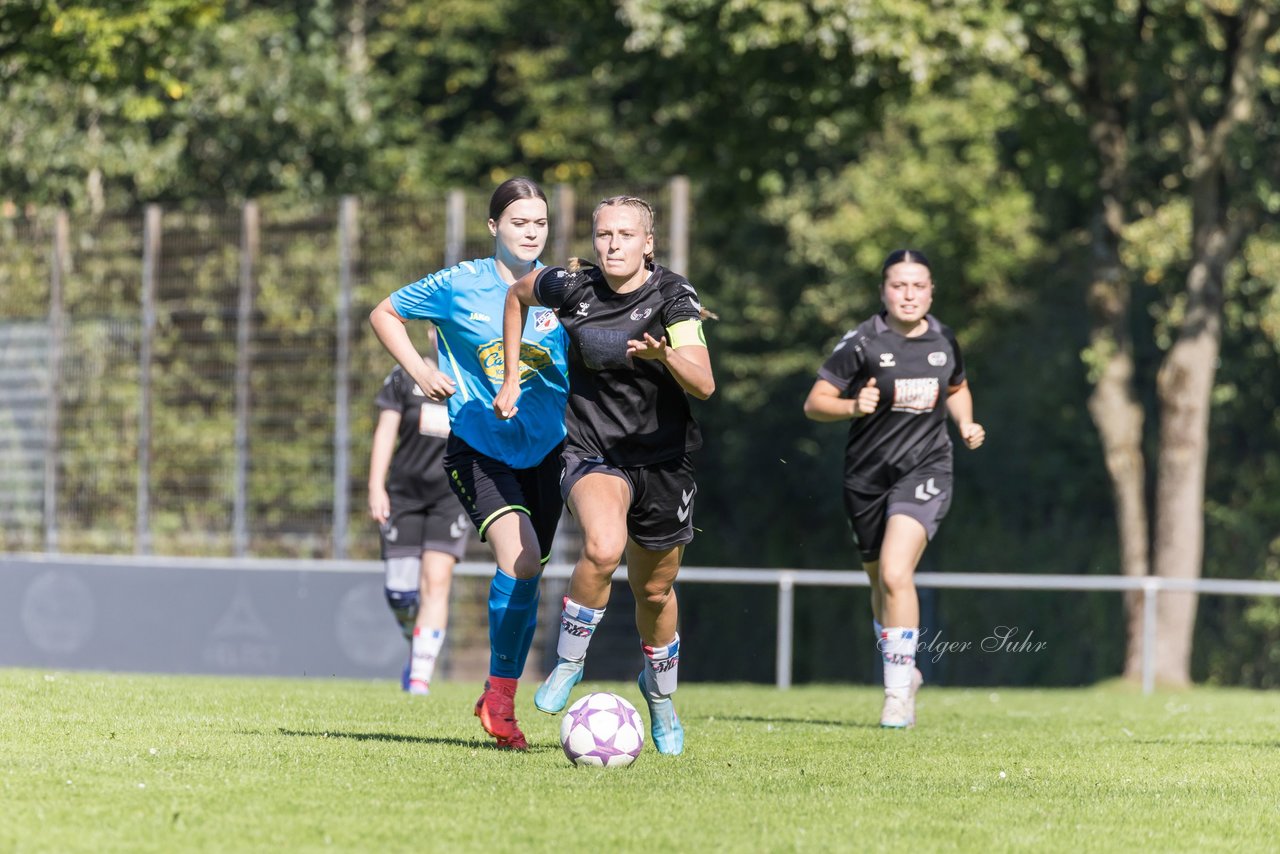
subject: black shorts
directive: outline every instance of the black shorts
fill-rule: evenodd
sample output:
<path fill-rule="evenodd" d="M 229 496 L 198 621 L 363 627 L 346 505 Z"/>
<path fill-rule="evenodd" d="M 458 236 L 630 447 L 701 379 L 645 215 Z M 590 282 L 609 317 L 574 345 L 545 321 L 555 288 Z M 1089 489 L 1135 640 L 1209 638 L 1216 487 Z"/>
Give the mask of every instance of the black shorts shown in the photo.
<path fill-rule="evenodd" d="M 846 483 L 844 490 L 844 504 L 862 561 L 866 563 L 877 562 L 889 516 L 898 514 L 910 516 L 923 525 L 930 540 L 935 536 L 942 520 L 948 511 L 952 497 L 953 475 L 950 465 L 936 464 L 922 466 L 903 475 L 887 491 L 867 492 Z"/>
<path fill-rule="evenodd" d="M 536 466 L 525 469 L 515 469 L 478 451 L 452 433 L 448 438 L 443 464 L 452 488 L 479 534 L 481 541 L 486 541 L 486 532 L 493 521 L 511 512 L 523 512 L 529 517 L 538 539 L 543 564 L 549 559 L 553 540 L 563 508 L 559 487 L 561 472 L 560 456 L 563 446 L 556 447 Z"/>
<path fill-rule="evenodd" d="M 631 502 L 627 517 L 627 527 L 630 538 L 641 547 L 655 552 L 687 544 L 693 540 L 693 505 L 697 490 L 692 463 L 688 455 L 657 463 L 631 467 L 612 467 L 599 456 L 584 456 L 582 452 L 567 448 L 564 454 L 564 475 L 561 485 L 562 494 L 566 498 L 575 483 L 587 474 L 600 472 L 622 478 L 630 486 Z"/>
<path fill-rule="evenodd" d="M 449 493 L 442 493 L 430 499 L 393 493 L 389 493 L 391 512 L 387 522 L 380 526 L 382 559 L 418 557 L 425 551 L 443 552 L 461 560 L 465 552 L 469 531 L 466 515 L 455 497 Z"/>

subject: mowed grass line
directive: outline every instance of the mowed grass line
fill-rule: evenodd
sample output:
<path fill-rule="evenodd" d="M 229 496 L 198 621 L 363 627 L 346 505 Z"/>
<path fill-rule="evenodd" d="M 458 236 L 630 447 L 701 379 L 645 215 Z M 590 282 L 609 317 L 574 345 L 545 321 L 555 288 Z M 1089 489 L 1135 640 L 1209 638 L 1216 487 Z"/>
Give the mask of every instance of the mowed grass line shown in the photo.
<path fill-rule="evenodd" d="M 392 682 L 156 676 L 0 669 L 0 851 L 346 850 L 351 851 L 562 851 L 567 848 L 692 851 L 1087 850 L 1272 851 L 1280 834 L 1280 698 L 1269 693 L 1206 689 L 1144 697 L 1121 685 L 1074 690 L 993 690 L 925 688 L 920 697 L 920 726 L 909 733 L 878 729 L 879 692 L 871 687 L 811 686 L 780 692 L 765 686 L 686 684 L 677 699 L 689 736 L 683 757 L 659 757 L 650 745 L 630 769 L 581 769 L 570 766 L 557 745 L 559 720 L 532 709 L 532 683 L 522 689 L 517 708 L 533 749 L 523 756 L 490 749 L 470 711 L 480 685 L 441 683 L 430 698 L 409 698 Z M 644 708 L 633 684 L 585 683 L 577 690 L 615 690 Z"/>

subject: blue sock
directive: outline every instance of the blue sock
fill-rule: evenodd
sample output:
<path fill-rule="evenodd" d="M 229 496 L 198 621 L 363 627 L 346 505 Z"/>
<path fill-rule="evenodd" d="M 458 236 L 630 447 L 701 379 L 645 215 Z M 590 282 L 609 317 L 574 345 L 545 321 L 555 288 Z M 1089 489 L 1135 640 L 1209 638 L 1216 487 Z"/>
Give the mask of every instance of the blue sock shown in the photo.
<path fill-rule="evenodd" d="M 521 639 L 521 644 L 517 663 L 520 673 L 522 673 L 530 650 L 532 645 L 537 625 L 537 621 L 540 598 L 540 585 L 535 588 L 534 598 L 528 613 L 528 621 Z M 541 574 L 530 581 L 536 585 L 540 582 Z"/>
<path fill-rule="evenodd" d="M 517 579 L 497 568 L 491 585 L 488 604 L 491 653 L 490 675 L 506 678 L 518 678 L 521 674 L 527 649 L 524 645 L 525 638 L 530 623 L 536 621 L 536 606 L 538 595 L 540 576 L 529 579 Z"/>

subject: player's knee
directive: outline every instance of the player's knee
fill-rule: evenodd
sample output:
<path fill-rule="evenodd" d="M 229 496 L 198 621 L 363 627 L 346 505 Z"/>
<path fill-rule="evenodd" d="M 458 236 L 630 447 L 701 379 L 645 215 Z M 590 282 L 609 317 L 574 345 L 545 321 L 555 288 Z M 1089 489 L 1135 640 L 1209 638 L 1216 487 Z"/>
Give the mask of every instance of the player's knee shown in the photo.
<path fill-rule="evenodd" d="M 410 557 L 387 559 L 386 564 L 386 576 L 384 586 L 384 594 L 388 605 L 400 627 L 410 635 L 420 607 L 419 580 L 419 559 Z"/>
<path fill-rule="evenodd" d="M 907 593 L 914 590 L 914 573 L 912 569 L 903 567 L 886 567 L 881 565 L 879 575 L 881 588 L 890 594 Z"/>
<path fill-rule="evenodd" d="M 660 611 L 666 606 L 672 595 L 672 589 L 670 585 L 661 585 L 659 586 L 646 586 L 641 592 L 639 599 L 642 606 L 655 611 Z"/>
<path fill-rule="evenodd" d="M 584 539 L 582 555 L 584 560 L 590 564 L 597 572 L 610 573 L 619 565 L 625 546 L 625 536 L 621 539 L 605 535 L 590 536 Z"/>

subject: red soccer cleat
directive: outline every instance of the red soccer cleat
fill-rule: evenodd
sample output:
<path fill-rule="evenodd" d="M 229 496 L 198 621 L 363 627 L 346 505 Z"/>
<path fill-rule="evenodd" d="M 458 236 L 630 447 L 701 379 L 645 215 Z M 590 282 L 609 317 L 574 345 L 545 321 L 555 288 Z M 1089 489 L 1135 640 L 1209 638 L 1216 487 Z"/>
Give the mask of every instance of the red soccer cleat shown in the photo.
<path fill-rule="evenodd" d="M 517 679 L 491 676 L 485 683 L 485 690 L 475 704 L 475 715 L 479 717 L 483 729 L 497 740 L 497 746 L 504 749 L 527 750 L 528 745 L 524 735 L 519 728 L 514 711 L 514 698 L 517 686 Z"/>

